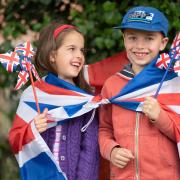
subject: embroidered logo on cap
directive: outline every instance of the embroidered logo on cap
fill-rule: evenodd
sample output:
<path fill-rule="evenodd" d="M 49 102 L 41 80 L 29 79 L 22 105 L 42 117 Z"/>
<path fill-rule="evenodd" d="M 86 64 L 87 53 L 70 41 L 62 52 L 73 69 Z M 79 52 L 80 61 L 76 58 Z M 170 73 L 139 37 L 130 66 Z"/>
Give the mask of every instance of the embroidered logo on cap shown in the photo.
<path fill-rule="evenodd" d="M 134 12 L 129 14 L 128 17 L 128 22 L 133 21 L 140 22 L 151 23 L 153 19 L 154 15 L 153 13 L 147 13 L 144 11 L 134 11 Z"/>

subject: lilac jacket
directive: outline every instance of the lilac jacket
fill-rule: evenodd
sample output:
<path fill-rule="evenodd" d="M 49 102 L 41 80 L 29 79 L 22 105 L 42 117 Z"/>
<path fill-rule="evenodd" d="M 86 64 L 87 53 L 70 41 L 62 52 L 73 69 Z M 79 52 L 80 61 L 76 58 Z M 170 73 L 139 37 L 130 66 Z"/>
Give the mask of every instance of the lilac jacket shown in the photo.
<path fill-rule="evenodd" d="M 60 158 L 60 166 L 61 170 L 67 174 L 68 180 L 98 180 L 99 168 L 99 157 L 98 134 L 98 118 L 96 113 L 93 121 L 88 127 L 85 132 L 81 132 L 81 128 L 88 122 L 92 115 L 92 111 L 79 117 L 73 118 L 64 122 L 62 126 L 61 132 L 60 147 L 59 160 Z M 52 150 L 55 138 L 55 128 L 53 127 L 41 134 L 43 138 L 51 150 Z"/>

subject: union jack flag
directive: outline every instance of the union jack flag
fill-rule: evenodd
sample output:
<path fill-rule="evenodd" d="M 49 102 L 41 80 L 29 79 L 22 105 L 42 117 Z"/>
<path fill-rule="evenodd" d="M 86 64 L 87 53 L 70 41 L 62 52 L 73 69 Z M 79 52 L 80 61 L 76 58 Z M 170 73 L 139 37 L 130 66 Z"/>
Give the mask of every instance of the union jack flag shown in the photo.
<path fill-rule="evenodd" d="M 0 61 L 2 65 L 6 70 L 6 71 L 11 72 L 16 72 L 17 68 L 17 67 L 19 64 L 19 57 L 16 52 L 8 51 L 7 53 L 1 54 L 0 55 Z"/>
<path fill-rule="evenodd" d="M 25 85 L 29 78 L 29 73 L 25 71 L 20 71 L 18 74 L 17 85 L 16 83 L 15 90 L 21 89 L 20 88 L 24 85 Z"/>
<path fill-rule="evenodd" d="M 180 74 L 180 33 L 178 33 L 174 39 L 170 49 L 169 54 L 165 53 L 160 54 L 159 58 L 158 58 L 156 66 L 159 68 L 163 69 L 164 68 L 170 70 L 174 70 L 179 76 Z"/>
<path fill-rule="evenodd" d="M 19 53 L 17 54 L 22 54 L 27 57 L 33 57 L 35 53 L 35 49 L 33 47 L 30 42 L 27 42 L 20 44 L 16 47 L 15 48 L 15 52 Z"/>
<path fill-rule="evenodd" d="M 21 180 L 32 179 L 42 179 L 65 180 L 66 176 L 62 171 L 49 148 L 39 133 L 36 128 L 33 120 L 37 113 L 37 108 L 33 96 L 33 90 L 31 85 L 23 92 L 17 111 L 9 137 L 10 143 L 16 158 L 19 164 L 21 175 Z M 60 80 L 56 77 L 54 75 L 50 74 L 43 80 L 35 82 L 35 85 L 39 101 L 41 112 L 43 111 L 44 107 L 48 108 L 49 112 L 55 108 L 61 107 L 59 110 L 59 115 L 62 113 L 61 121 L 58 119 L 53 119 L 48 121 L 49 123 L 48 128 L 54 126 L 66 119 L 70 117 L 74 117 L 87 112 L 93 108 L 82 109 L 82 106 L 92 99 L 94 97 L 88 94 L 82 90 L 62 80 Z M 50 84 L 52 81 L 53 85 Z M 54 85 L 58 85 L 58 87 Z"/>
<path fill-rule="evenodd" d="M 37 80 L 40 80 L 40 78 L 34 66 L 31 61 L 33 56 L 35 53 L 35 51 L 30 42 L 26 42 L 22 44 L 21 44 L 16 47 L 15 46 L 15 51 L 10 51 L 4 54 L 0 54 L 0 61 L 5 69 L 9 72 L 14 72 L 19 71 L 17 83 L 15 87 L 15 91 L 16 90 L 20 89 L 28 80 L 29 78 L 29 71 L 32 71 L 33 74 Z M 31 69 L 28 69 L 29 68 Z"/>
<path fill-rule="evenodd" d="M 65 120 L 70 119 L 81 115 L 99 107 L 101 105 L 109 103 L 113 103 L 128 109 L 135 111 L 141 111 L 141 105 L 145 96 L 153 96 L 165 71 L 156 67 L 156 60 L 155 60 L 134 78 L 115 96 L 110 99 L 106 99 L 104 96 L 103 100 L 100 95 L 95 97 L 72 85 L 60 79 L 52 74 L 49 74 L 44 80 L 36 81 L 35 85 L 39 101 L 39 105 L 42 112 L 45 107 L 49 109 L 50 118 L 48 122 L 48 129 L 61 123 Z M 36 129 L 33 119 L 37 114 L 37 108 L 33 96 L 32 88 L 30 85 L 24 92 L 21 98 L 15 119 L 9 136 L 10 142 L 20 167 L 21 175 L 22 179 L 36 179 L 39 177 L 46 179 L 52 177 L 56 180 L 66 179 L 65 175 L 61 170 L 52 153 Z M 175 126 L 175 130 L 179 151 L 180 153 L 180 129 L 179 116 L 175 115 L 175 112 L 180 115 L 180 86 L 178 86 L 180 79 L 176 74 L 171 72 L 167 76 L 158 96 L 158 100 L 162 105 L 163 109 L 167 110 L 168 109 L 173 117 Z M 42 173 L 47 167 L 49 171 L 46 173 Z"/>
<path fill-rule="evenodd" d="M 35 85 L 39 102 L 41 113 L 45 107 L 47 107 L 52 118 L 48 122 L 48 128 L 61 124 L 65 120 L 79 116 L 92 110 L 97 108 L 101 105 L 109 103 L 112 103 L 134 111 L 142 111 L 141 107 L 145 97 L 154 95 L 159 85 L 166 70 L 164 69 L 157 68 L 157 59 L 155 59 L 130 81 L 128 83 L 118 94 L 110 99 L 104 97 L 91 95 L 76 87 L 60 79 L 54 75 L 50 74 L 42 80 L 36 81 Z M 21 175 L 22 179 L 37 179 L 40 177 L 43 179 L 53 178 L 55 180 L 62 180 L 66 179 L 66 175 L 62 172 L 55 159 L 52 153 L 36 129 L 33 119 L 37 114 L 37 110 L 36 103 L 33 97 L 33 93 L 32 86 L 29 86 L 24 92 L 21 98 L 13 125 L 9 137 L 10 143 L 15 154 L 20 167 Z M 157 98 L 163 109 L 167 111 L 172 118 L 175 130 L 175 134 L 179 152 L 180 154 L 180 84 L 179 86 L 180 77 L 173 71 L 167 73 Z"/>

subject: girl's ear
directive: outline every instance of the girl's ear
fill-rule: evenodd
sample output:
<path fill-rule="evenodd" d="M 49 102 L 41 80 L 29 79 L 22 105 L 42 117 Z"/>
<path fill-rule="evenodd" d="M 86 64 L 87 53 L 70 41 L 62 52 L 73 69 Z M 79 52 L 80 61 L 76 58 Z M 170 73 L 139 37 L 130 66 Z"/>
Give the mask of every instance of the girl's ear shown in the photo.
<path fill-rule="evenodd" d="M 168 42 L 169 38 L 168 37 L 164 37 L 162 40 L 160 48 L 160 51 L 164 50 Z"/>
<path fill-rule="evenodd" d="M 55 61 L 55 51 L 52 51 L 50 54 L 49 61 L 50 59 L 50 62 L 54 63 Z"/>

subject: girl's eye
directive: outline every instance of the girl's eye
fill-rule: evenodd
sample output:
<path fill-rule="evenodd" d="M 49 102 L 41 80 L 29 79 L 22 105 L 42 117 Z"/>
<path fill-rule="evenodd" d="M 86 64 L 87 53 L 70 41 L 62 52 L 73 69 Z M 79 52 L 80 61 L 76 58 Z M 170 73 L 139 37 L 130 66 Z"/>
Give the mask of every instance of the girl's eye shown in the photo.
<path fill-rule="evenodd" d="M 68 49 L 72 51 L 76 49 L 74 47 L 70 47 L 72 48 L 70 48 Z"/>
<path fill-rule="evenodd" d="M 81 49 L 82 54 L 84 54 L 88 51 L 84 48 Z"/>

